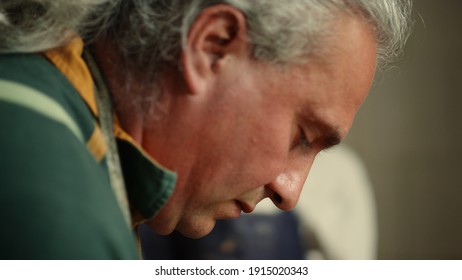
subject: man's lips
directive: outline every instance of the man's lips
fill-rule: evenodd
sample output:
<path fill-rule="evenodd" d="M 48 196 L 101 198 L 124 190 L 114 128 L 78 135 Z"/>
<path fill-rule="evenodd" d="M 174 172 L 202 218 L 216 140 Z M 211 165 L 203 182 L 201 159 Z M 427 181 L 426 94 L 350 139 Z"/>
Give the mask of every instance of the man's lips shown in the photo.
<path fill-rule="evenodd" d="M 237 200 L 236 202 L 240 205 L 241 210 L 245 213 L 249 213 L 253 212 L 253 211 L 255 207 L 256 206 L 253 206 L 247 203 L 240 201 Z"/>

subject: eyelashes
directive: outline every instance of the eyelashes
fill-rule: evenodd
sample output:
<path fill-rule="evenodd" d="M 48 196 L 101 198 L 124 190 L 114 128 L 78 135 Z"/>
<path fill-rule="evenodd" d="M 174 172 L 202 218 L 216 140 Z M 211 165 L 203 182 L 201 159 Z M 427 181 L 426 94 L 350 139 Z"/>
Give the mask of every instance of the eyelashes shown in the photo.
<path fill-rule="evenodd" d="M 311 148 L 312 145 L 305 132 L 302 127 L 299 127 L 297 134 L 294 137 L 293 142 L 291 146 L 291 150 L 299 147 L 307 150 Z"/>
<path fill-rule="evenodd" d="M 301 128 L 300 127 L 299 138 L 298 142 L 299 141 L 298 145 L 302 146 L 307 149 L 311 148 L 311 143 L 309 139 L 307 137 L 303 129 Z"/>

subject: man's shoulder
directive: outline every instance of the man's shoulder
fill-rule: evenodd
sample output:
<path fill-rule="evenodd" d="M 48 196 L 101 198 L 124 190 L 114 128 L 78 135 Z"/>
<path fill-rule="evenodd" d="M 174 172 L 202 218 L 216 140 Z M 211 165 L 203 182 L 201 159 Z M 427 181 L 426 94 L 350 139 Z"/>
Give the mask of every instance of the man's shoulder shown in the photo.
<path fill-rule="evenodd" d="M 59 123 L 51 121 L 40 114 L 13 104 L 0 102 L 0 126 L 2 130 L 0 145 L 0 153 L 2 157 L 0 164 L 0 215 L 2 222 L 8 226 L 9 230 L 0 232 L 1 253 L 0 258 L 29 258 L 33 259 L 50 258 L 54 259 L 67 258 L 136 258 L 136 252 L 132 235 L 125 223 L 112 193 L 105 170 L 93 158 L 86 150 L 85 146 L 68 130 Z"/>
<path fill-rule="evenodd" d="M 62 73 L 50 62 L 43 56 L 39 54 L 19 54 L 0 54 L 0 80 L 11 82 L 30 88 L 39 92 L 58 103 L 75 121 L 83 133 L 85 138 L 89 137 L 93 131 L 94 118 L 77 91 Z"/>
<path fill-rule="evenodd" d="M 60 94 L 60 88 L 56 88 L 57 93 L 49 93 L 53 90 L 53 85 L 36 87 L 26 79 L 37 80 L 47 83 L 52 83 L 43 72 L 34 78 L 30 73 L 8 74 L 6 67 L 10 66 L 10 71 L 20 71 L 27 68 L 24 63 L 38 71 L 46 61 L 34 62 L 35 58 L 31 56 L 4 65 L 5 59 L 0 59 L 0 81 L 0 120 L 0 155 L 0 218 L 9 229 L 0 232 L 0 258 L 19 259 L 53 259 L 136 258 L 136 248 L 132 234 L 125 223 L 113 195 L 105 168 L 96 161 L 87 149 L 85 141 L 81 141 L 71 129 L 73 121 L 77 122 L 77 131 L 81 130 L 81 124 L 75 115 L 76 109 L 62 105 L 67 101 L 55 97 Z M 38 104 L 49 101 L 44 107 Z M 56 115 L 58 110 L 62 110 L 62 115 Z M 2 91 L 5 98 L 1 99 Z M 35 101 L 31 102 L 33 96 Z"/>

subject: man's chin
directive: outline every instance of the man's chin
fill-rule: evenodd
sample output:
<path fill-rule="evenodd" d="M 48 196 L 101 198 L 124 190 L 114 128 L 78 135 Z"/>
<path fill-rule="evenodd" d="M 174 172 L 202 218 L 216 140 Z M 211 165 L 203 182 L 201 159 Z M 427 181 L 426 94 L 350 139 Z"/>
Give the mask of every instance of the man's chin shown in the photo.
<path fill-rule="evenodd" d="M 159 224 L 154 221 L 149 221 L 145 223 L 149 228 L 157 234 L 162 235 L 167 235 L 171 234 L 174 230 L 174 228 L 172 227 L 166 227 Z"/>
<path fill-rule="evenodd" d="M 208 223 L 201 222 L 203 223 L 190 223 L 184 224 L 180 223 L 177 227 L 176 230 L 186 237 L 196 239 L 201 238 L 207 235 L 212 231 L 215 226 L 215 221 L 213 220 L 211 221 L 206 222 Z"/>
<path fill-rule="evenodd" d="M 197 239 L 205 236 L 211 232 L 215 226 L 216 222 L 214 216 L 198 215 L 184 216 L 178 220 L 172 219 L 172 216 L 160 215 L 156 215 L 155 217 L 145 223 L 153 230 L 153 231 L 160 235 L 167 235 L 171 234 L 175 230 L 187 237 Z"/>

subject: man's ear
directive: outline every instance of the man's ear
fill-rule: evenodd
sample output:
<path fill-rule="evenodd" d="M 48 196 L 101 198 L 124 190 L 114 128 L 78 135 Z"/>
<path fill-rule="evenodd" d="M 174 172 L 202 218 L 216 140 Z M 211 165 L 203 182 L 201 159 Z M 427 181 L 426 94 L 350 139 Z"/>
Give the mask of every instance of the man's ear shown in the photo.
<path fill-rule="evenodd" d="M 249 53 L 248 47 L 246 23 L 245 18 L 241 11 L 230 6 L 222 4 L 209 7 L 203 10 L 196 19 L 192 25 L 189 31 L 182 55 L 181 60 L 184 78 L 190 93 L 195 94 L 206 91 L 209 85 L 213 84 L 215 78 L 223 69 L 232 58 L 248 57 Z"/>

